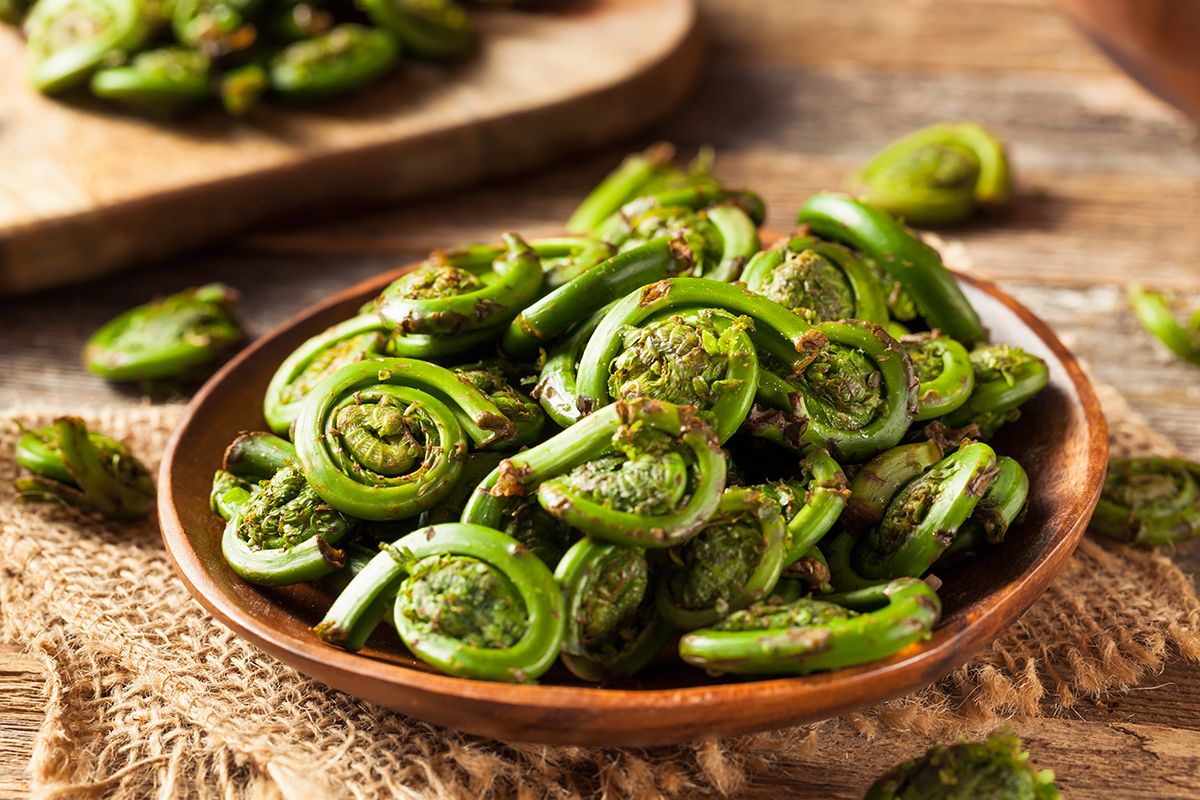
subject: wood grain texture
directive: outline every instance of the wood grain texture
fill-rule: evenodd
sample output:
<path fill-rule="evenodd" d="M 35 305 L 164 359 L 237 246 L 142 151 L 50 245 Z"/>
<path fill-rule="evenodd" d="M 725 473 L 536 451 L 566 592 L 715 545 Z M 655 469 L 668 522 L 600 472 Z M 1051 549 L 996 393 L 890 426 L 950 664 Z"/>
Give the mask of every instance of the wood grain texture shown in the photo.
<path fill-rule="evenodd" d="M 0 132 L 0 293 L 17 293 L 97 275 L 130 263 L 160 257 L 299 210 L 412 196 L 518 171 L 634 130 L 674 107 L 690 85 L 700 61 L 693 0 L 610 0 L 578 4 L 561 13 L 481 13 L 483 46 L 477 56 L 460 64 L 439 67 L 407 64 L 386 79 L 355 95 L 302 109 L 270 104 L 249 121 L 232 120 L 215 108 L 168 123 L 146 121 L 83 98 L 73 105 L 42 97 L 26 85 L 27 64 L 21 41 L 11 29 L 0 30 Z"/>
<path fill-rule="evenodd" d="M 583 192 L 625 152 L 660 138 L 719 147 L 719 172 L 764 193 L 774 228 L 786 227 L 809 191 L 840 186 L 872 149 L 906 128 L 945 116 L 984 119 L 1002 130 L 1012 145 L 1023 189 L 1011 219 L 946 232 L 965 241 L 974 269 L 993 278 L 1050 324 L 1102 381 L 1120 386 L 1132 405 L 1192 457 L 1200 459 L 1200 370 L 1170 359 L 1132 318 L 1119 287 L 1129 276 L 1172 288 L 1200 303 L 1200 227 L 1200 158 L 1196 130 L 1110 65 L 1043 0 L 752 0 L 702 0 L 702 18 L 714 56 L 696 93 L 680 114 L 635 140 L 516 179 L 494 180 L 474 189 L 385 209 L 266 229 L 215 250 L 171 260 L 81 288 L 0 302 L 0 407 L 33 400 L 65 405 L 139 401 L 81 372 L 77 356 L 90 330 L 132 303 L 213 277 L 241 288 L 245 318 L 257 334 L 324 296 L 451 241 L 494 238 L 501 230 L 555 231 Z M 1200 730 L 1200 669 L 1176 660 L 1145 685 L 1102 702 L 1082 702 L 1062 717 L 1021 729 L 1038 764 L 1055 767 L 1071 797 L 1193 798 L 1200 781 L 1196 732 Z M 742 798 L 860 798 L 869 778 L 930 742 L 878 742 L 854 764 L 826 763 L 821 770 L 781 765 L 780 778 L 749 787 Z M 0 695 L 0 728 L 8 736 L 43 708 L 40 676 Z M 28 753 L 5 747 L 0 758 L 0 786 L 20 787 L 0 797 L 23 797 Z M 1193 576 L 1200 571 L 1200 542 L 1177 551 L 1175 561 Z M 785 102 L 789 118 L 771 107 Z"/>

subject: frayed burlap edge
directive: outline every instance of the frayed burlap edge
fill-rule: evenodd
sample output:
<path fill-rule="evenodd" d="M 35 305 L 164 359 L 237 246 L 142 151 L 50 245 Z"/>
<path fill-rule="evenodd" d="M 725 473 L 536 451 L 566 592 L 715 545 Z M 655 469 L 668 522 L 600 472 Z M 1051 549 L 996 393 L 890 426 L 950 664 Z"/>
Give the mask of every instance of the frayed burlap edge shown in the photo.
<path fill-rule="evenodd" d="M 118 527 L 65 509 L 16 504 L 10 487 L 16 468 L 9 453 L 20 423 L 38 425 L 54 416 L 46 410 L 21 410 L 0 423 L 0 637 L 24 644 L 47 667 L 46 718 L 37 740 L 30 774 L 36 797 L 330 798 L 341 797 L 525 798 L 733 796 L 750 781 L 828 764 L 831 748 L 847 754 L 863 739 L 899 730 L 936 738 L 979 732 L 1003 720 L 1036 717 L 1139 683 L 1176 653 L 1200 660 L 1200 606 L 1189 579 L 1164 556 L 1084 541 L 1062 577 L 1023 618 L 974 661 L 933 687 L 864 712 L 813 726 L 701 744 L 648 750 L 512 746 L 469 737 L 376 708 L 311 681 L 235 637 L 190 600 L 162 552 L 154 520 Z M 181 409 L 168 406 L 113 410 L 92 415 L 88 422 L 128 441 L 149 461 L 155 461 Z M 1172 453 L 1170 444 L 1132 414 L 1115 391 L 1100 387 L 1116 453 Z"/>

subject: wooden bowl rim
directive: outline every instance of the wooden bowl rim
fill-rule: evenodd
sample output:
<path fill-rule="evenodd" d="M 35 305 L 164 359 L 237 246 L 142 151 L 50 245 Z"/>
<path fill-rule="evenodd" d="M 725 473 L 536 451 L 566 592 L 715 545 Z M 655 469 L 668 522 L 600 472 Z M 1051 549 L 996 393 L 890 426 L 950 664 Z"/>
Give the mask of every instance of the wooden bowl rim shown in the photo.
<path fill-rule="evenodd" d="M 183 439 L 199 409 L 220 392 L 226 376 L 253 357 L 270 342 L 337 305 L 378 290 L 414 265 L 409 264 L 364 280 L 308 308 L 261 336 L 222 368 L 196 394 L 166 446 L 160 471 L 159 516 L 165 547 L 176 570 L 195 599 L 226 626 L 295 667 L 309 676 L 338 671 L 342 676 L 385 681 L 402 690 L 432 694 L 442 698 L 481 701 L 498 708 L 506 706 L 558 710 L 578 708 L 608 712 L 660 711 L 681 705 L 747 702 L 788 704 L 797 720 L 826 718 L 901 695 L 931 684 L 962 664 L 1026 611 L 1063 569 L 1085 531 L 1101 491 L 1108 450 L 1107 425 L 1090 382 L 1078 362 L 1043 321 L 988 279 L 955 271 L 955 276 L 989 295 L 1012 311 L 1057 358 L 1070 380 L 1087 429 L 1087 465 L 1070 524 L 1039 561 L 1013 581 L 961 609 L 949 622 L 943 622 L 928 641 L 914 645 L 886 660 L 827 673 L 665 689 L 631 689 L 584 686 L 507 684 L 457 678 L 375 659 L 331 647 L 314 638 L 305 640 L 278 631 L 242 609 L 220 586 L 194 548 L 177 513 L 171 473 Z M 530 731 L 529 742 L 538 740 L 537 731 Z"/>

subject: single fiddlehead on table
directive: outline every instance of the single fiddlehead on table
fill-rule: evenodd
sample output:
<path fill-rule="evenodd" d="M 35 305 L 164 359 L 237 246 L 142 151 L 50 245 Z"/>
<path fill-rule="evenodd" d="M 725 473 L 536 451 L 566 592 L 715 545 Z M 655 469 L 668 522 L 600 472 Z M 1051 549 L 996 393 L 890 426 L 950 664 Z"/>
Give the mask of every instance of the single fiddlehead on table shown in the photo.
<path fill-rule="evenodd" d="M 445 368 L 411 359 L 385 358 L 346 365 L 317 385 L 305 399 L 294 424 L 294 436 L 299 459 L 313 488 L 333 507 L 363 519 L 380 520 L 410 517 L 436 504 L 452 488 L 461 475 L 469 440 L 478 448 L 513 438 L 516 428 L 483 393 Z"/>
<path fill-rule="evenodd" d="M 632 675 L 645 666 L 662 648 L 672 633 L 672 627 L 657 613 L 654 602 L 653 577 L 645 551 L 584 537 L 564 555 L 555 572 L 555 578 L 563 592 L 565 619 L 562 660 L 575 675 L 585 680 L 596 681 Z"/>
<path fill-rule="evenodd" d="M 447 523 L 417 530 L 393 543 L 372 559 L 349 583 L 314 630 L 325 641 L 352 649 L 360 648 L 379 620 L 378 609 L 389 607 L 398 632 L 414 655 L 451 675 L 489 680 L 526 682 L 535 680 L 552 665 L 562 645 L 564 620 L 562 596 L 549 569 L 527 549 L 501 532 L 478 525 Z"/>
<path fill-rule="evenodd" d="M 480 486 L 463 514 L 463 521 L 497 528 L 508 500 L 534 492 L 542 508 L 585 534 L 621 545 L 644 547 L 670 547 L 695 536 L 716 509 L 726 478 L 726 461 L 709 426 L 684 407 L 644 398 L 610 404 L 550 439 L 503 462 Z"/>
<path fill-rule="evenodd" d="M 25 20 L 24 29 L 29 49 L 33 57 L 31 79 L 35 87 L 44 93 L 57 93 L 84 82 L 114 54 L 128 54 L 144 44 L 151 32 L 152 22 L 140 0 L 43 0 L 34 4 Z"/>
<path fill-rule="evenodd" d="M 837 669 L 887 658 L 911 644 L 927 638 L 941 613 L 941 604 L 934 590 L 919 580 L 904 578 L 850 593 L 826 596 L 822 599 L 803 598 L 785 603 L 763 601 L 730 615 L 713 626 L 684 634 L 679 644 L 680 656 L 687 662 L 717 674 L 807 674 L 818 671 Z"/>
<path fill-rule="evenodd" d="M 798 216 L 798 223 L 808 225 L 819 237 L 847 245 L 870 259 L 896 280 L 915 303 L 918 310 L 930 327 L 938 329 L 970 347 L 987 338 L 978 316 L 937 252 L 887 213 L 846 196 L 830 193 L 816 193 L 806 201 Z"/>
<path fill-rule="evenodd" d="M 154 113 L 172 114 L 211 96 L 212 64 L 209 56 L 201 52 L 181 47 L 169 47 L 139 53 L 126 65 L 102 69 L 93 75 L 90 85 L 92 93 L 98 97 Z"/>
<path fill-rule="evenodd" d="M 129 310 L 103 326 L 90 337 L 84 351 L 84 362 L 91 372 L 112 381 L 136 381 L 149 386 L 201 376 L 245 337 L 242 328 L 232 313 L 238 294 L 228 287 L 220 284 L 211 284 L 178 293 Z"/>
<path fill-rule="evenodd" d="M 952 745 L 939 744 L 918 757 L 898 765 L 875 781 L 868 790 L 864 800 L 976 800 L 981 797 L 996 800 L 1061 800 L 1062 795 L 1054 783 L 1054 773 L 1050 770 L 1038 770 L 1031 763 L 1018 738 L 1005 728 L 991 734 L 986 741 L 978 742 L 964 740 Z"/>
<path fill-rule="evenodd" d="M 1130 285 L 1128 290 L 1131 304 L 1135 314 L 1142 326 L 1160 341 L 1178 357 L 1193 364 L 1200 364 L 1200 308 L 1193 311 L 1185 323 L 1181 323 L 1175 314 L 1171 300 L 1167 295 L 1144 289 L 1137 283 Z"/>
<path fill-rule="evenodd" d="M 25 501 L 59 502 L 97 512 L 104 516 L 120 520 L 140 518 L 154 508 L 155 486 L 153 479 L 141 461 L 122 443 L 103 434 L 89 431 L 82 420 L 74 417 L 61 417 L 49 426 L 24 432 L 15 446 L 16 463 L 32 474 L 16 478 L 15 485 L 19 498 Z"/>
<path fill-rule="evenodd" d="M 1149 546 L 1170 545 L 1200 535 L 1200 465 L 1183 459 L 1161 457 L 1111 458 L 1101 497 L 1091 524 L 1092 529 L 1111 539 Z"/>
<path fill-rule="evenodd" d="M 793 311 L 810 323 L 855 318 L 878 324 L 886 323 L 888 319 L 887 299 L 877 279 L 865 261 L 846 247 L 801 232 L 754 256 L 743 272 L 742 279 L 750 290 L 769 298 Z"/>
<path fill-rule="evenodd" d="M 866 190 L 861 198 L 867 203 L 914 224 L 942 224 L 960 221 L 969 217 L 982 207 L 994 207 L 1008 203 L 1011 193 L 1011 181 L 1008 160 L 1001 141 L 975 122 L 932 125 L 901 138 L 876 155 L 858 177 Z"/>
<path fill-rule="evenodd" d="M 716 513 L 696 535 L 684 544 L 667 552 L 655 599 L 659 615 L 678 628 L 691 630 L 715 623 L 730 613 L 769 596 L 779 580 L 788 546 L 787 531 L 778 504 L 766 494 L 751 489 L 733 488 L 725 492 Z"/>
<path fill-rule="evenodd" d="M 317 36 L 290 44 L 273 56 L 267 67 L 272 90 L 287 99 L 317 99 L 353 90 L 372 82 L 390 69 L 398 58 L 399 51 L 394 37 L 385 31 L 352 23 L 345 23 Z"/>

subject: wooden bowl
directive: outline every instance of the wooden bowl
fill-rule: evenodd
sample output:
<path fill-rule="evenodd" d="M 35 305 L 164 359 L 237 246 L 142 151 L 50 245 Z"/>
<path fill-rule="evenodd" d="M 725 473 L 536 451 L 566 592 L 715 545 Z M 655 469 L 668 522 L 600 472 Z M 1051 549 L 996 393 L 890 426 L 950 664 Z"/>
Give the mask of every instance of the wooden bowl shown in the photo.
<path fill-rule="evenodd" d="M 166 549 L 193 595 L 219 620 L 277 658 L 325 684 L 399 712 L 475 734 L 506 740 L 557 744 L 650 746 L 765 730 L 824 719 L 897 697 L 940 679 L 992 641 L 1036 600 L 1065 564 L 1086 528 L 1099 495 L 1107 461 L 1107 428 L 1093 389 L 1073 357 L 1044 323 L 989 281 L 962 274 L 960 281 L 996 340 L 1018 345 L 1047 359 L 1050 387 L 1028 405 L 1020 420 L 1004 428 L 998 449 L 1022 462 L 1033 482 L 1026 516 L 994 551 L 957 567 L 943 577 L 944 616 L 931 639 L 877 663 L 809 677 L 754 680 L 716 679 L 678 662 L 655 666 L 625 683 L 601 688 L 579 682 L 564 670 L 548 673 L 539 685 L 500 684 L 445 676 L 413 660 L 393 632 L 380 633 L 357 655 L 321 643 L 309 631 L 331 600 L 310 586 L 260 589 L 238 579 L 221 556 L 222 523 L 209 509 L 209 487 L 225 448 L 239 431 L 264 429 L 260 405 L 270 377 L 284 357 L 307 338 L 352 315 L 361 304 L 404 271 L 403 267 L 361 283 L 302 313 L 254 343 L 216 374 L 196 395 L 166 449 L 160 480 L 159 513 Z"/>

